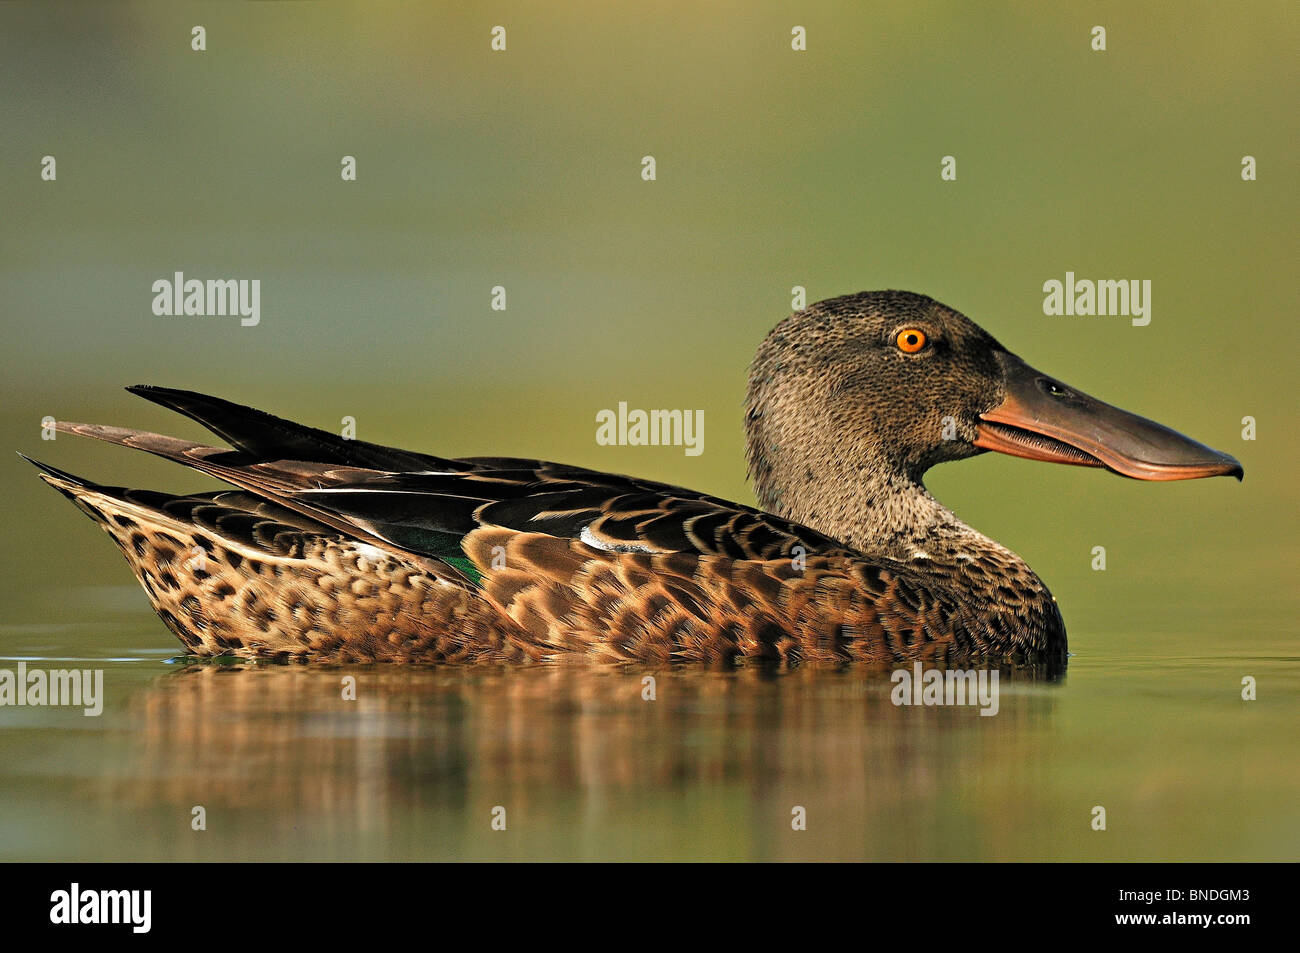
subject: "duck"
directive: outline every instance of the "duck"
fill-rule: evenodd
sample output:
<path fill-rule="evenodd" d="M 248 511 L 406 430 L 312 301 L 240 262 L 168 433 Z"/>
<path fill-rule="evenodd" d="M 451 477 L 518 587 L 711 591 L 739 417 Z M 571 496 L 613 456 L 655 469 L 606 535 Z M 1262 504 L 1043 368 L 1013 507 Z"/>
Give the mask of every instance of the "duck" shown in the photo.
<path fill-rule="evenodd" d="M 652 480 L 533 459 L 437 456 L 350 439 L 199 392 L 143 384 L 127 390 L 200 423 L 227 446 L 213 446 L 132 428 L 59 421 L 57 431 L 142 450 L 226 482 L 232 489 L 186 495 L 100 485 L 34 459 L 41 477 L 98 523 L 120 549 L 160 619 L 191 656 L 322 663 L 550 663 L 588 661 L 658 665 L 815 664 L 1022 666 L 1060 673 L 1069 654 L 1063 618 L 1049 590 L 1019 555 L 963 522 L 927 491 L 922 478 L 932 466 L 993 451 L 1031 460 L 1095 468 L 1137 480 L 1162 481 L 1244 475 L 1239 461 L 1150 420 L 1109 405 L 1030 367 L 965 315 L 921 293 L 875 290 L 823 300 L 786 316 L 763 340 L 750 367 L 745 406 L 746 456 L 757 507 Z"/>

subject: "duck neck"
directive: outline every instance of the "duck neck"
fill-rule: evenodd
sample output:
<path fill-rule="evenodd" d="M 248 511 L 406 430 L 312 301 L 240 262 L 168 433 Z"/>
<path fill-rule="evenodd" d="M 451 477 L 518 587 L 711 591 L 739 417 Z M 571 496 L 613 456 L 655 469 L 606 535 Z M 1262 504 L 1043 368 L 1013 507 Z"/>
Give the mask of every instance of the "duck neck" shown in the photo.
<path fill-rule="evenodd" d="M 931 495 L 917 477 L 868 463 L 855 465 L 840 460 L 827 472 L 825 466 L 803 472 L 801 479 L 780 466 L 753 467 L 756 491 L 761 507 L 788 519 L 806 525 L 864 552 L 909 562 L 918 553 L 934 556 L 929 550 L 940 549 L 973 556 L 985 549 L 1005 550 L 998 544 L 966 524 Z"/>
<path fill-rule="evenodd" d="M 886 560 L 905 565 L 930 578 L 946 578 L 985 624 L 1018 644 L 1041 645 L 1059 637 L 1060 649 L 1064 650 L 1064 628 L 1054 597 L 1020 556 L 966 524 L 928 493 L 921 481 L 922 467 L 913 473 L 849 452 L 843 447 L 822 447 L 823 453 L 800 458 L 765 444 L 751 431 L 749 445 L 750 472 L 762 508 L 848 544 L 870 562 Z"/>
<path fill-rule="evenodd" d="M 864 554 L 908 562 L 921 558 L 936 564 L 987 558 L 1037 579 L 1021 559 L 1005 547 L 966 524 L 930 494 L 922 482 L 923 465 L 902 466 L 871 452 L 876 447 L 859 444 L 817 446 L 811 434 L 780 446 L 766 439 L 761 419 L 752 416 L 747 449 L 750 473 L 761 508 L 841 541 Z"/>

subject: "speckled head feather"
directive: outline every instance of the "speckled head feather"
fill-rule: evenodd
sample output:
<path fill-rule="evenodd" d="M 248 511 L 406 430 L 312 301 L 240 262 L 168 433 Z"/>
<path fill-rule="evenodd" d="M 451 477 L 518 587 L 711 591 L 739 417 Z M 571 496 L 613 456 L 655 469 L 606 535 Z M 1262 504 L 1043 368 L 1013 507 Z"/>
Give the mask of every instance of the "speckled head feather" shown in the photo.
<path fill-rule="evenodd" d="M 947 512 L 923 492 L 922 476 L 932 465 L 984 452 L 974 445 L 980 415 L 1003 399 L 1001 375 L 994 355 L 1003 349 L 993 337 L 961 314 L 925 296 L 896 290 L 853 294 L 817 303 L 784 319 L 762 342 L 751 369 L 746 406 L 748 466 L 760 506 L 871 552 L 930 538 L 937 529 L 956 525 Z M 913 355 L 895 346 L 898 333 L 913 328 L 925 334 L 926 346 Z"/>

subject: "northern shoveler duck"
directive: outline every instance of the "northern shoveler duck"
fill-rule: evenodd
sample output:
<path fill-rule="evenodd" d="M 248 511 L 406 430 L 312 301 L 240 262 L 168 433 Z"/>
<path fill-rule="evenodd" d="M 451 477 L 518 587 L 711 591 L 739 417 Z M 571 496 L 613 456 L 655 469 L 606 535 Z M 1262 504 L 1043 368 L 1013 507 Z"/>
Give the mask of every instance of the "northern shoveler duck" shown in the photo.
<path fill-rule="evenodd" d="M 187 496 L 98 485 L 41 463 L 42 476 L 100 524 L 122 550 L 160 617 L 191 654 L 350 662 L 527 661 L 580 657 L 647 662 L 761 660 L 1059 664 L 1067 653 L 1065 627 L 1049 590 L 1017 555 L 959 520 L 927 492 L 921 478 L 932 465 L 995 450 L 1030 459 L 1104 468 L 1143 481 L 1243 474 L 1238 461 L 1151 421 L 1100 402 L 1026 365 L 967 317 L 925 296 L 888 290 L 834 298 L 789 315 L 765 338 L 751 367 L 746 408 L 748 464 L 761 510 L 659 482 L 534 460 L 487 457 L 448 459 L 347 439 L 204 394 L 146 385 L 128 390 L 196 420 L 233 447 L 232 451 L 138 430 L 60 421 L 57 429 L 155 453 L 240 488 Z"/>

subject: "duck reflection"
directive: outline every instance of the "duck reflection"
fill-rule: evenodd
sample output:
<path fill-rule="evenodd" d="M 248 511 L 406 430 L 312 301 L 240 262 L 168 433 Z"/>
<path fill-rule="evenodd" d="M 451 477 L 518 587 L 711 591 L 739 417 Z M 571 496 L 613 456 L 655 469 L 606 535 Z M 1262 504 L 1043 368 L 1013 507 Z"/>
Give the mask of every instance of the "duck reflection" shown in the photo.
<path fill-rule="evenodd" d="M 938 797 L 953 764 L 976 757 L 1025 763 L 1026 726 L 1051 717 L 1057 691 L 1029 673 L 1003 671 L 997 717 L 981 717 L 978 707 L 899 706 L 890 697 L 895 686 L 886 674 L 805 667 L 778 673 L 759 669 L 658 671 L 577 667 L 483 670 L 381 666 L 358 668 L 202 663 L 167 674 L 135 697 L 132 710 L 141 721 L 132 794 L 150 801 L 328 819 L 327 827 L 384 835 L 422 815 L 425 827 L 479 825 L 486 833 L 492 807 L 505 806 L 512 830 L 540 824 L 596 827 L 615 818 L 690 825 L 712 810 L 789 829 L 792 806 L 860 821 L 917 799 Z"/>

